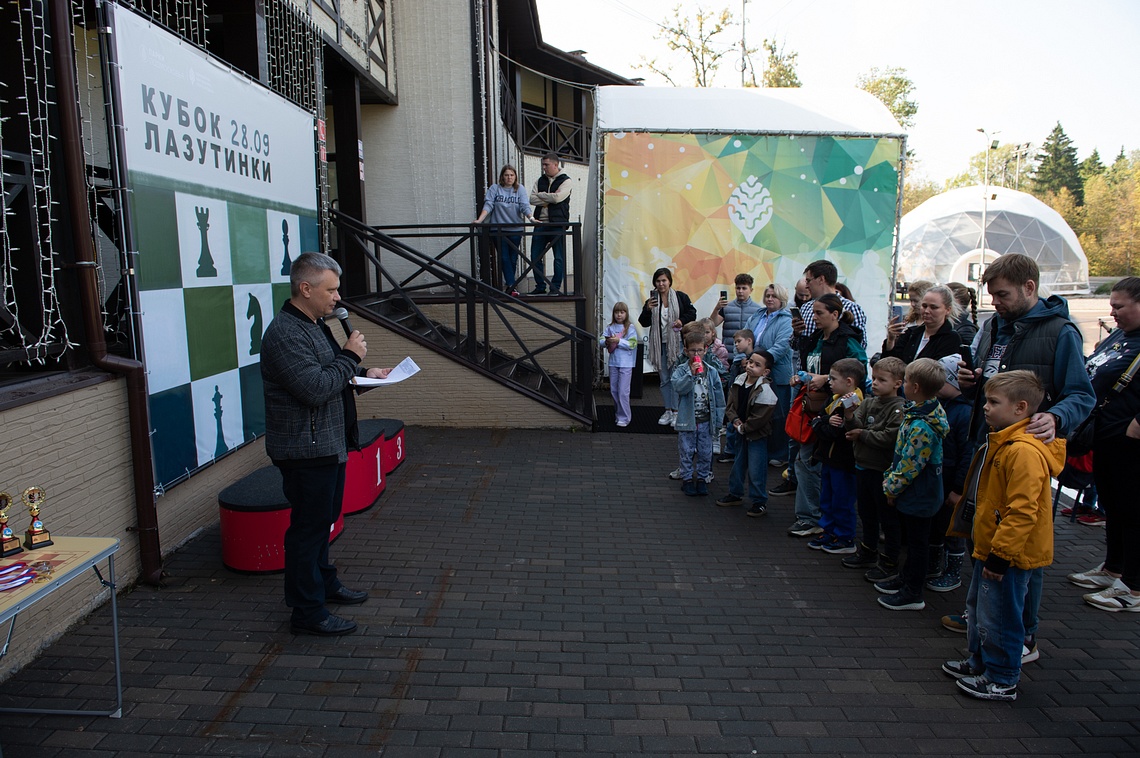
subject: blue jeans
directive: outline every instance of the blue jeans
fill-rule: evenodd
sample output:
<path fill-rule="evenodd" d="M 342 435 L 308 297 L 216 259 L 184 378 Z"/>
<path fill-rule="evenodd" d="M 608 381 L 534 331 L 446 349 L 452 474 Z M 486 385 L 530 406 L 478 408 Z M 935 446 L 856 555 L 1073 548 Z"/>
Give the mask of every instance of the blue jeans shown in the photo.
<path fill-rule="evenodd" d="M 504 288 L 509 291 L 513 289 L 516 282 L 516 261 L 521 249 L 521 235 L 497 235 L 500 260 L 500 265 Z"/>
<path fill-rule="evenodd" d="M 825 463 L 820 468 L 820 493 L 819 504 L 820 516 L 818 524 L 825 532 L 841 540 L 851 540 L 855 539 L 856 519 L 856 479 L 855 472 L 833 467 Z"/>
<path fill-rule="evenodd" d="M 1020 677 L 1021 657 L 1025 634 L 1023 623 L 1027 589 L 1034 575 L 1043 576 L 1042 568 L 1028 570 L 1009 567 L 1000 582 L 983 578 L 983 561 L 976 561 L 974 567 L 967 598 L 968 629 L 967 636 L 971 667 L 983 669 L 988 679 L 1001 684 L 1016 685 Z"/>
<path fill-rule="evenodd" d="M 671 371 L 672 367 L 669 363 L 667 344 L 668 334 L 662 334 L 661 354 L 659 358 L 658 369 L 662 399 L 662 403 L 667 410 L 676 410 L 678 406 L 677 394 L 671 383 Z"/>
<path fill-rule="evenodd" d="M 1038 569 L 1030 578 L 1027 588 L 1023 614 L 1024 636 L 1027 638 L 1036 634 L 1039 623 L 1039 615 L 1043 586 L 1043 569 Z"/>
<path fill-rule="evenodd" d="M 726 424 L 725 431 L 725 445 L 722 452 L 727 455 L 736 455 L 738 447 L 740 444 L 740 435 L 737 434 L 734 428 L 731 424 Z"/>
<path fill-rule="evenodd" d="M 346 464 L 331 464 L 322 466 L 301 468 L 279 467 L 283 480 L 283 492 L 291 507 L 290 524 L 284 536 L 285 562 L 284 584 L 286 605 L 292 608 L 292 621 L 299 623 L 319 623 L 330 615 L 324 605 L 326 596 L 335 592 L 342 586 L 337 577 L 337 571 L 329 560 L 329 538 L 331 526 L 339 517 L 343 498 Z"/>
<path fill-rule="evenodd" d="M 788 459 L 790 463 L 788 470 L 788 481 L 794 485 L 798 485 L 798 478 L 796 474 L 796 467 L 795 463 L 798 458 L 800 447 L 799 443 L 789 437 L 788 440 Z"/>
<path fill-rule="evenodd" d="M 729 480 L 729 493 L 742 497 L 744 493 L 744 479 L 746 475 L 750 483 L 748 495 L 753 505 L 765 505 L 767 501 L 767 438 L 749 440 L 737 435 L 737 449 Z"/>
<path fill-rule="evenodd" d="M 815 524 L 819 522 L 821 513 L 819 507 L 821 483 L 820 479 L 821 463 L 811 461 L 815 447 L 815 442 L 800 445 L 794 467 L 797 475 L 798 485 L 795 496 L 795 515 L 797 520 L 809 522 Z"/>
<path fill-rule="evenodd" d="M 768 441 L 768 450 L 771 460 L 793 461 L 795 456 L 790 456 L 788 448 L 790 440 L 785 431 L 785 422 L 791 400 L 791 385 L 785 384 L 772 384 L 778 402 L 772 417 L 772 431 Z"/>
<path fill-rule="evenodd" d="M 694 479 L 706 480 L 711 473 L 712 452 L 711 421 L 697 422 L 697 431 L 683 431 L 678 433 L 678 444 L 680 463 L 681 480 L 686 481 Z M 694 464 L 694 454 L 696 459 Z"/>
<path fill-rule="evenodd" d="M 548 228 L 541 225 L 536 228 L 532 241 L 531 253 L 536 290 L 541 291 L 547 291 L 548 283 L 545 276 L 545 250 L 548 245 L 553 249 L 553 275 L 549 283 L 549 290 L 554 291 L 560 290 L 564 278 L 565 266 L 565 228 L 561 226 L 552 226 Z"/>

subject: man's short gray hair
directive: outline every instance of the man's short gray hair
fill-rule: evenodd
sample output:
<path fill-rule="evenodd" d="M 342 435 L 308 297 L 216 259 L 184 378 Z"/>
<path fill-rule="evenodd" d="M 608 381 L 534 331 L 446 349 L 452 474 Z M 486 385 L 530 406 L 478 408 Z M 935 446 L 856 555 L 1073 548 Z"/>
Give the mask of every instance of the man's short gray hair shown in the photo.
<path fill-rule="evenodd" d="M 304 252 L 292 264 L 290 270 L 290 279 L 291 295 L 295 297 L 300 294 L 300 284 L 305 281 L 314 287 L 318 284 L 323 272 L 332 271 L 339 277 L 343 273 L 340 265 L 330 256 L 317 252 Z"/>

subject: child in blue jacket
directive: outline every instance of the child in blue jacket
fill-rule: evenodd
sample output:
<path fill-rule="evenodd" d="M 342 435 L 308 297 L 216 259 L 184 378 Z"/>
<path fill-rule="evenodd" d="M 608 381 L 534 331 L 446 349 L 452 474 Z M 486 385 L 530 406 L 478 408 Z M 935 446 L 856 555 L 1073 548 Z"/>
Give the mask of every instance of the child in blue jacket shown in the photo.
<path fill-rule="evenodd" d="M 689 496 L 708 495 L 707 480 L 711 474 L 713 430 L 719 426 L 724 416 L 725 400 L 719 373 L 712 367 L 706 366 L 701 357 L 706 348 L 704 331 L 693 330 L 684 334 L 684 354 L 672 371 L 671 381 L 678 398 L 678 405 L 675 429 L 678 433 L 678 443 L 682 491 Z"/>

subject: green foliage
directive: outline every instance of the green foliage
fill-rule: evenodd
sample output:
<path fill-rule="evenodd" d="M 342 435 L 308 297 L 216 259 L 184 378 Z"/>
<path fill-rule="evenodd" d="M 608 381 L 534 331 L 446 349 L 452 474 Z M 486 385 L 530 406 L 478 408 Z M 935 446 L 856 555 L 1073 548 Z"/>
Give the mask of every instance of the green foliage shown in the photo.
<path fill-rule="evenodd" d="M 762 79 L 763 87 L 801 87 L 802 84 L 795 70 L 798 53 L 794 52 L 786 52 L 783 44 L 778 45 L 774 40 L 765 39 L 761 46 L 767 53 L 767 59 Z"/>
<path fill-rule="evenodd" d="M 1079 168 L 1082 181 L 1086 184 L 1092 177 L 1102 175 L 1106 169 L 1101 160 L 1097 149 L 1094 148 L 1092 154 L 1081 163 Z"/>
<path fill-rule="evenodd" d="M 1028 151 L 1021 151 L 1019 159 L 1019 145 L 1011 144 L 989 150 L 989 185 L 1018 189 L 1024 191 L 1032 168 L 1030 164 L 1032 157 Z M 984 185 L 987 150 L 982 150 L 969 159 L 967 171 L 947 181 L 947 189 L 976 185 Z"/>
<path fill-rule="evenodd" d="M 692 86 L 703 87 L 710 86 L 725 56 L 739 49 L 733 43 L 723 39 L 722 35 L 732 23 L 732 14 L 727 8 L 715 13 L 698 7 L 694 18 L 682 15 L 682 7 L 678 5 L 672 9 L 672 16 L 661 23 L 655 38 L 663 42 L 669 51 L 679 55 L 692 70 Z M 677 86 L 672 65 L 660 62 L 657 58 L 647 59 L 644 55 L 636 68 L 648 70 L 662 77 L 671 85 Z M 747 50 L 746 54 L 753 54 L 756 50 Z"/>
<path fill-rule="evenodd" d="M 886 105 L 900 125 L 906 130 L 914 126 L 914 118 L 918 110 L 918 103 L 912 99 L 915 87 L 914 83 L 907 75 L 906 68 L 894 67 L 881 70 L 877 67 L 871 69 L 868 73 L 859 77 L 857 86 L 873 95 Z"/>
<path fill-rule="evenodd" d="M 1077 149 L 1065 134 L 1062 125 L 1058 122 L 1043 144 L 1038 155 L 1038 164 L 1033 174 L 1032 189 L 1034 194 L 1043 199 L 1051 193 L 1056 194 L 1067 188 L 1078 206 L 1082 204 L 1084 195 L 1083 184 L 1077 159 Z"/>
<path fill-rule="evenodd" d="M 912 163 L 908 162 L 904 174 L 902 193 L 902 203 L 901 214 L 905 215 L 927 200 L 944 191 L 943 185 L 923 177 L 913 176 Z"/>
<path fill-rule="evenodd" d="M 1089 260 L 1090 275 L 1115 276 L 1130 275 L 1140 268 L 1140 161 L 1140 153 L 1134 152 L 1131 157 L 1118 158 L 1110 169 L 1090 178 L 1085 184 L 1085 202 L 1081 216 L 1081 226 L 1077 229 L 1082 246 Z"/>

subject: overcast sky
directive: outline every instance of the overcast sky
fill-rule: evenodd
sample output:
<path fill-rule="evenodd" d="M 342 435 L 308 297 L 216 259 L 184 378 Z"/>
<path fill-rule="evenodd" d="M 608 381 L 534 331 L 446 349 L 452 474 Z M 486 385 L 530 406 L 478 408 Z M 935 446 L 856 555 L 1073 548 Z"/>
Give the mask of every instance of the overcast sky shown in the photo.
<path fill-rule="evenodd" d="M 764 37 L 774 38 L 799 55 L 797 69 L 804 86 L 855 86 L 858 77 L 873 67 L 904 67 L 915 84 L 919 110 L 909 138 L 923 175 L 939 182 L 964 171 L 970 156 L 984 149 L 985 138 L 975 130 L 983 126 L 1004 144 L 1030 142 L 1039 145 L 1059 120 L 1083 159 L 1096 147 L 1107 164 L 1121 149 L 1140 149 L 1140 0 L 955 0 L 747 0 L 746 33 L 749 47 L 759 47 Z M 671 15 L 674 0 L 537 0 L 544 41 L 564 50 L 583 49 L 591 62 L 628 77 L 645 77 L 648 84 L 665 84 L 647 71 L 634 69 L 641 56 L 667 58 L 665 44 L 655 39 L 656 23 Z M 739 47 L 742 0 L 708 0 L 705 9 L 730 8 L 738 24 L 729 34 Z M 740 86 L 739 55 L 723 64 L 718 80 L 719 86 Z M 691 14 L 698 2 L 681 0 L 682 9 Z"/>

